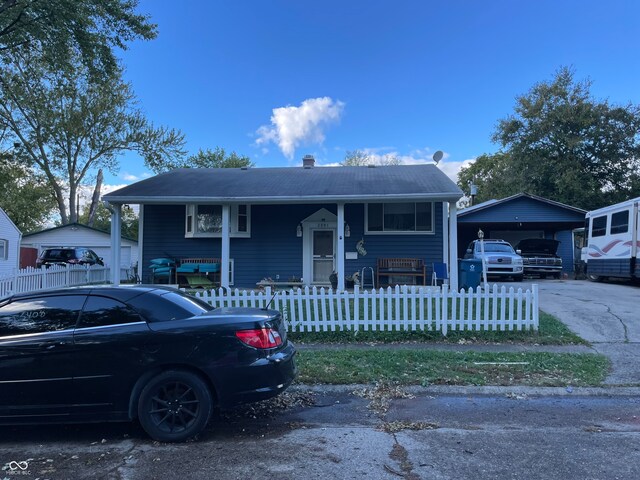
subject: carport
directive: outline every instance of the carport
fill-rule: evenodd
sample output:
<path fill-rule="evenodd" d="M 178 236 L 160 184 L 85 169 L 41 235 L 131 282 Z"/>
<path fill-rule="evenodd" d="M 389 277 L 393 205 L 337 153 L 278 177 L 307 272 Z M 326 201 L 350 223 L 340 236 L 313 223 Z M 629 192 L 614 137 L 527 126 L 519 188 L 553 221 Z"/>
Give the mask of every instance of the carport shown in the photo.
<path fill-rule="evenodd" d="M 503 239 L 515 246 L 520 240 L 527 238 L 546 238 L 561 241 L 557 252 L 563 258 L 563 271 L 572 273 L 574 264 L 574 239 L 572 230 L 584 226 L 586 211 L 551 200 L 525 193 L 521 193 L 499 200 L 491 200 L 458 211 L 458 257 L 462 258 L 469 243 L 478 237 L 478 230 L 483 230 L 485 238 Z"/>

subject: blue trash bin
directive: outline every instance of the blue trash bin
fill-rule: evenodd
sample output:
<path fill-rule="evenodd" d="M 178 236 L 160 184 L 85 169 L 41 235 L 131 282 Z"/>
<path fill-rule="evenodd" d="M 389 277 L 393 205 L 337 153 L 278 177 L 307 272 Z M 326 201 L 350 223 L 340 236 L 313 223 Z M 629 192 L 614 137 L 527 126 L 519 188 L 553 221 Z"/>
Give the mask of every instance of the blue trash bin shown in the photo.
<path fill-rule="evenodd" d="M 459 261 L 459 284 L 460 288 L 466 289 L 470 288 L 475 289 L 480 285 L 482 276 L 482 260 L 476 259 L 464 259 Z"/>

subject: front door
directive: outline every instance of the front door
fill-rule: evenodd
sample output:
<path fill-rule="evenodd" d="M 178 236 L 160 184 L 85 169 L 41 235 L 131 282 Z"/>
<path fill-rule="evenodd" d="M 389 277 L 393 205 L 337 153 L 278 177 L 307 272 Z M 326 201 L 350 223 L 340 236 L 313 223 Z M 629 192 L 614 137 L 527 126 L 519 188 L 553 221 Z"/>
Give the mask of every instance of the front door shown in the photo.
<path fill-rule="evenodd" d="M 329 278 L 334 269 L 334 262 L 335 230 L 315 229 L 312 235 L 312 278 L 314 284 L 330 284 Z"/>

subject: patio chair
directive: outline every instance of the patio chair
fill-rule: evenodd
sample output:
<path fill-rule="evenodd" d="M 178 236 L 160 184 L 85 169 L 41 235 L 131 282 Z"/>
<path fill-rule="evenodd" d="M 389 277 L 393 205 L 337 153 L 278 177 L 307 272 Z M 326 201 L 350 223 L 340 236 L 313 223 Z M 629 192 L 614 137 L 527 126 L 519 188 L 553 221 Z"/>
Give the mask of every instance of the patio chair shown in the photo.
<path fill-rule="evenodd" d="M 442 262 L 434 262 L 432 265 L 432 286 L 440 286 L 447 283 L 448 279 L 448 273 L 447 264 Z"/>
<path fill-rule="evenodd" d="M 171 283 L 174 277 L 175 265 L 174 261 L 170 259 L 166 258 L 157 258 L 151 260 L 151 264 L 149 267 L 152 271 L 152 283 Z"/>

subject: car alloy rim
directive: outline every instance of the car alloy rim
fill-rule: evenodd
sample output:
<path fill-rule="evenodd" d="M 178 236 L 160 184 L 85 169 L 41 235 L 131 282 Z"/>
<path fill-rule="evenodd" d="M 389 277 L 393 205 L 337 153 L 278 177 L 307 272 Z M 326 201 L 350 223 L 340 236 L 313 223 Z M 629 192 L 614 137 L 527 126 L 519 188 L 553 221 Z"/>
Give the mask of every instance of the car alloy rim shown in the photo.
<path fill-rule="evenodd" d="M 157 428 L 169 433 L 179 433 L 189 428 L 196 420 L 199 414 L 200 408 L 200 402 L 194 390 L 190 385 L 180 382 L 170 382 L 161 386 L 152 398 L 149 412 L 151 419 Z"/>

